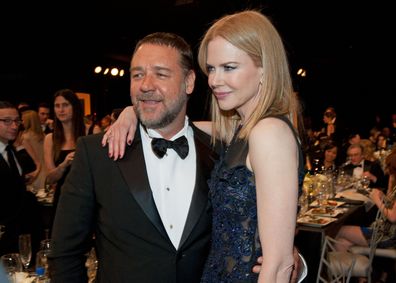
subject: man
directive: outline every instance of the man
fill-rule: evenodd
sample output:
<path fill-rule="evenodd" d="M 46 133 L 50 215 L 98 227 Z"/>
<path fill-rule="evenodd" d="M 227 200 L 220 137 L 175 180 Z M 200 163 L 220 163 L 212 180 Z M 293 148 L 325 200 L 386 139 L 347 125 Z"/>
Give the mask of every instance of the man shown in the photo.
<path fill-rule="evenodd" d="M 85 253 L 90 249 L 92 236 L 95 235 L 95 243 L 99 265 L 96 282 L 199 282 L 209 247 L 211 215 L 207 201 L 208 188 L 206 183 L 215 158 L 209 144 L 209 138 L 187 122 L 186 111 L 188 96 L 193 92 L 195 80 L 193 68 L 193 55 L 187 43 L 177 35 L 158 33 L 147 36 L 138 43 L 131 60 L 131 97 L 141 123 L 131 146 L 127 148 L 123 159 L 115 162 L 108 158 L 107 149 L 100 146 L 102 135 L 93 135 L 81 138 L 78 143 L 73 165 L 62 189 L 52 234 L 53 250 L 50 259 L 52 282 L 86 282 Z M 174 149 L 168 149 L 163 157 L 153 152 L 150 142 L 156 137 L 174 140 L 184 136 L 188 141 L 188 149 L 182 150 L 182 158 Z"/>
<path fill-rule="evenodd" d="M 369 179 L 371 188 L 387 188 L 385 175 L 379 163 L 365 160 L 364 155 L 364 148 L 360 143 L 356 143 L 352 144 L 348 147 L 347 153 L 350 163 L 344 166 L 343 169 L 346 174 L 355 178 L 358 179 L 365 177 Z"/>
<path fill-rule="evenodd" d="M 18 252 L 18 235 L 26 233 L 32 233 L 33 250 L 36 251 L 40 238 L 40 221 L 38 211 L 38 205 L 34 195 L 26 190 L 24 178 L 22 175 L 22 169 L 12 146 L 12 142 L 17 137 L 18 131 L 21 121 L 17 108 L 8 102 L 0 101 L 0 178 L 1 182 L 0 199 L 0 224 L 5 226 L 5 231 L 0 240 L 0 255 L 12 252 Z"/>
<path fill-rule="evenodd" d="M 49 118 L 50 116 L 50 107 L 47 105 L 49 104 L 42 102 L 44 103 L 40 103 L 38 109 L 38 113 L 42 130 L 43 130 L 44 134 L 47 134 L 53 131 L 53 120 Z"/>

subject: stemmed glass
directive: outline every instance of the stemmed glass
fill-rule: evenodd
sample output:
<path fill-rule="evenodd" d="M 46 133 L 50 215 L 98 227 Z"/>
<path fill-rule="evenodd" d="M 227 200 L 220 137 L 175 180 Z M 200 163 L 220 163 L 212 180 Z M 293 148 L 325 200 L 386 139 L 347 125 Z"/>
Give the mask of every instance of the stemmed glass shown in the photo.
<path fill-rule="evenodd" d="M 31 240 L 31 235 L 29 234 L 23 234 L 19 235 L 19 252 L 21 261 L 25 270 L 27 270 L 30 264 L 31 259 L 32 255 Z"/>
<path fill-rule="evenodd" d="M 16 282 L 16 272 L 21 272 L 22 270 L 22 266 L 19 254 L 15 253 L 9 253 L 11 254 L 6 254 L 0 257 L 4 268 L 10 280 L 10 282 Z"/>
<path fill-rule="evenodd" d="M 5 231 L 5 226 L 4 225 L 0 225 L 0 240 Z"/>

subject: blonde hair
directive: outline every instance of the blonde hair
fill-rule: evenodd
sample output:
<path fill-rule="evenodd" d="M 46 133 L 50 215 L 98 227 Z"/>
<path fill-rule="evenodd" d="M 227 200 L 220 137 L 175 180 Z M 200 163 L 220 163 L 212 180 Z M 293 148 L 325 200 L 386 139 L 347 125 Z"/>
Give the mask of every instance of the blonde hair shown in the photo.
<path fill-rule="evenodd" d="M 283 115 L 287 116 L 297 129 L 296 121 L 298 105 L 296 97 L 293 91 L 292 83 L 285 49 L 280 36 L 268 18 L 257 11 L 247 10 L 220 18 L 208 29 L 201 42 L 198 54 L 198 62 L 201 69 L 208 76 L 206 65 L 208 45 L 211 40 L 218 36 L 222 37 L 236 47 L 244 51 L 250 56 L 257 67 L 262 67 L 263 73 L 260 83 L 262 84 L 259 95 L 259 100 L 253 112 L 241 129 L 239 133 L 238 137 L 242 139 L 247 139 L 253 127 L 262 119 L 269 116 L 278 116 Z M 224 111 L 219 108 L 218 103 L 216 99 L 212 99 L 211 112 L 213 126 L 212 141 L 215 142 L 215 138 L 219 138 L 229 143 L 239 123 L 240 118 L 235 110 Z"/>
<path fill-rule="evenodd" d="M 37 112 L 33 110 L 27 110 L 22 113 L 22 118 L 25 131 L 26 132 L 30 132 L 36 137 L 38 141 L 40 141 L 44 139 L 44 134 L 42 130 L 40 120 Z"/>

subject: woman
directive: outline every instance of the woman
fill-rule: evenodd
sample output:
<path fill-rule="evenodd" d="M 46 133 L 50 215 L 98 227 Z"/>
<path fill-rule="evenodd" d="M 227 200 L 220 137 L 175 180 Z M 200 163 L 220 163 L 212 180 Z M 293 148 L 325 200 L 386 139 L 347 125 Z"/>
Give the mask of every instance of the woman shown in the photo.
<path fill-rule="evenodd" d="M 36 166 L 36 170 L 29 174 L 32 188 L 36 192 L 41 189 L 44 189 L 45 186 L 46 170 L 44 163 L 44 155 L 43 150 L 44 134 L 42 130 L 39 117 L 37 112 L 33 110 L 27 110 L 22 113 L 22 117 L 24 128 L 23 134 L 22 135 L 23 141 L 22 143 L 27 150 L 29 154 L 35 162 Z"/>
<path fill-rule="evenodd" d="M 61 191 L 60 190 L 70 168 L 74 155 L 76 144 L 78 137 L 83 136 L 85 132 L 85 126 L 83 120 L 83 112 L 81 104 L 76 94 L 71 89 L 63 89 L 56 92 L 54 96 L 54 111 L 55 115 L 54 124 L 54 131 L 46 136 L 44 142 L 44 158 L 46 167 L 48 172 L 46 180 L 48 184 L 56 184 L 56 188 L 53 203 L 55 212 Z"/>
<path fill-rule="evenodd" d="M 323 151 L 324 151 L 322 159 L 320 161 L 320 166 L 322 173 L 332 174 L 335 178 L 336 177 L 338 173 L 338 168 L 337 159 L 338 147 L 334 142 L 330 141 L 325 144 Z"/>
<path fill-rule="evenodd" d="M 212 245 L 201 282 L 289 282 L 293 264 L 293 244 L 295 229 L 299 183 L 304 175 L 302 154 L 291 121 L 295 121 L 297 104 L 293 91 L 286 55 L 280 36 L 267 18 L 255 11 L 245 11 L 221 18 L 209 28 L 200 45 L 198 60 L 201 68 L 208 77 L 208 82 L 213 94 L 212 109 L 212 122 L 197 122 L 197 126 L 211 135 L 214 145 L 218 139 L 226 144 L 209 182 L 211 203 L 213 207 Z M 262 252 L 263 262 L 259 275 L 252 273 L 251 269 Z M 114 140 L 116 147 L 118 141 Z"/>

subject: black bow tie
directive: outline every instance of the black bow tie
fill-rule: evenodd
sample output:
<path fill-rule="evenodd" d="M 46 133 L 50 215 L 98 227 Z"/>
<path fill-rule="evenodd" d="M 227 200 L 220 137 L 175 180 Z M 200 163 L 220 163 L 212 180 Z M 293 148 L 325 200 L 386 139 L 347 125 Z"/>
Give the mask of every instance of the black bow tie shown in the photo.
<path fill-rule="evenodd" d="M 155 153 L 158 158 L 162 158 L 166 153 L 167 152 L 167 148 L 171 148 L 175 150 L 182 159 L 184 159 L 187 157 L 189 150 L 187 138 L 184 136 L 182 136 L 173 141 L 168 140 L 161 138 L 153 138 L 151 144 L 153 152 Z"/>
<path fill-rule="evenodd" d="M 355 168 L 359 167 L 362 168 L 362 164 L 353 165 L 352 163 L 352 167 Z"/>

